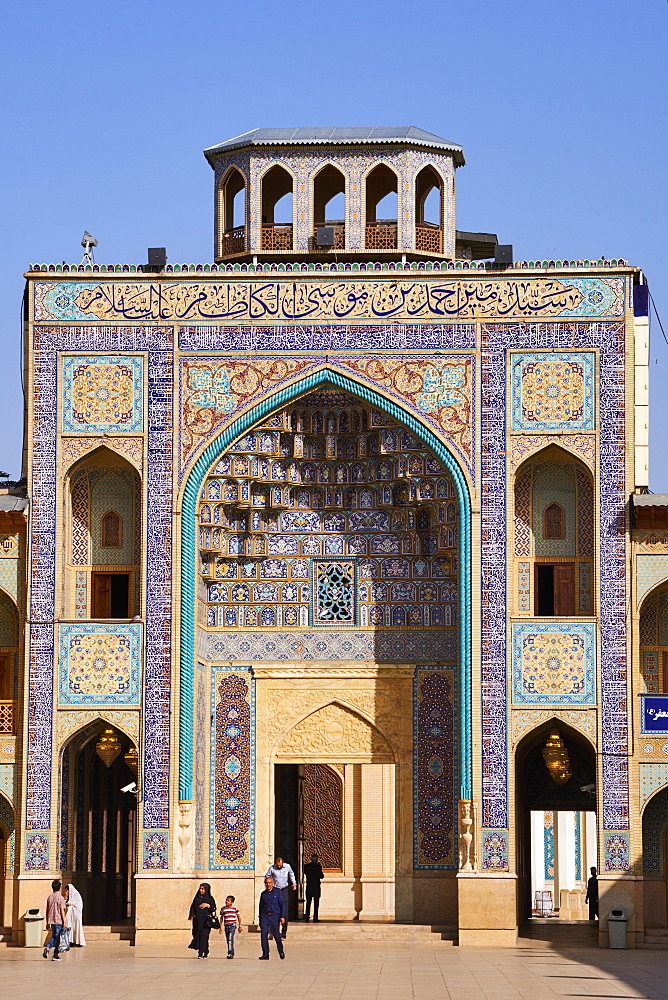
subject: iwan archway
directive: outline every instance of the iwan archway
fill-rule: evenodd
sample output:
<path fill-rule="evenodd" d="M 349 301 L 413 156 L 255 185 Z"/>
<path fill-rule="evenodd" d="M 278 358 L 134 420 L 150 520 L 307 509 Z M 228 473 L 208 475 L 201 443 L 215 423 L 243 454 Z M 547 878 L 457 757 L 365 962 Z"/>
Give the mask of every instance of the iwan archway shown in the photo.
<path fill-rule="evenodd" d="M 193 735 L 213 715 L 231 741 L 227 762 L 210 758 L 216 795 L 224 785 L 230 816 L 211 800 L 211 831 L 217 868 L 232 868 L 239 857 L 259 875 L 276 846 L 266 830 L 275 827 L 270 789 L 273 751 L 267 742 L 275 725 L 284 732 L 298 721 L 298 701 L 330 700 L 343 691 L 353 712 L 362 711 L 372 726 L 382 725 L 383 716 L 403 719 L 402 755 L 410 776 L 413 678 L 417 662 L 426 658 L 412 651 L 431 637 L 434 664 L 445 665 L 456 682 L 458 706 L 450 714 L 455 746 L 430 792 L 435 825 L 450 823 L 450 869 L 456 868 L 453 797 L 470 798 L 470 508 L 466 480 L 446 445 L 412 415 L 365 385 L 325 368 L 275 394 L 238 419 L 201 454 L 185 485 L 183 502 L 180 758 L 180 799 L 202 799 L 203 787 L 193 796 Z M 197 703 L 201 708 L 200 679 L 209 669 L 214 677 L 210 713 L 203 709 L 194 725 L 195 634 L 199 625 Z M 402 829 L 412 828 L 411 778 L 401 793 Z M 397 865 L 407 874 L 412 870 L 411 844 L 396 846 Z M 248 843 L 242 848 L 236 808 L 249 828 Z M 328 642 L 334 663 L 328 673 L 314 663 L 328 658 Z M 237 749 L 245 739 L 253 751 L 246 759 Z M 248 729 L 226 720 L 248 715 Z M 220 845 L 232 845 L 229 866 Z M 208 735 L 220 749 L 220 731 Z M 332 755 L 324 764 L 348 764 Z M 284 705 L 279 696 L 282 686 L 290 694 Z M 258 832 L 255 854 L 251 842 L 255 828 Z"/>

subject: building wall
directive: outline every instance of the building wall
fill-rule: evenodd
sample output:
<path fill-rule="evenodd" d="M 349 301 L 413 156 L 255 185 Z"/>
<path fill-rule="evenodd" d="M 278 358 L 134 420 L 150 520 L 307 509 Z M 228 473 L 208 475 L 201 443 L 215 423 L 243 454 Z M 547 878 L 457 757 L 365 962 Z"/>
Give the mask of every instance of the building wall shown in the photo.
<path fill-rule="evenodd" d="M 26 358 L 31 515 L 30 672 L 22 693 L 27 707 L 24 760 L 29 781 L 21 812 L 19 870 L 47 879 L 57 865 L 59 757 L 64 744 L 82 726 L 101 716 L 141 743 L 138 919 L 150 930 L 150 897 L 164 872 L 181 872 L 185 900 L 194 876 L 224 867 L 249 893 L 273 851 L 268 823 L 277 686 L 302 699 L 301 707 L 285 707 L 275 741 L 292 731 L 308 705 L 340 704 L 385 736 L 395 768 L 396 905 L 378 889 L 368 912 L 393 905 L 404 920 L 456 920 L 457 821 L 453 807 L 442 830 L 450 846 L 437 863 L 423 859 L 419 846 L 433 817 L 419 800 L 430 773 L 443 778 L 447 797 L 475 802 L 477 876 L 496 886 L 516 870 L 513 749 L 524 735 L 553 717 L 589 738 L 599 753 L 599 863 L 611 880 L 625 876 L 636 864 L 628 831 L 637 807 L 630 797 L 628 757 L 628 605 L 626 501 L 633 488 L 633 270 L 601 263 L 591 266 L 516 269 L 491 275 L 449 266 L 418 267 L 291 271 L 263 265 L 146 275 L 135 273 L 36 271 L 29 275 L 30 326 Z M 195 523 L 201 486 L 237 440 L 293 400 L 331 384 L 402 425 L 445 465 L 457 505 L 458 629 L 454 650 L 428 628 L 396 633 L 389 624 L 340 629 L 270 623 L 245 629 L 199 620 Z M 67 522 L 67 474 L 73 465 L 102 445 L 128 462 L 140 475 L 142 577 L 137 624 L 54 622 L 68 585 L 59 554 L 74 525 Z M 556 620 L 531 616 L 531 561 L 579 559 L 577 614 Z M 518 497 L 527 468 L 538 470 L 528 486 L 537 520 L 550 489 L 567 507 L 568 538 L 549 549 L 544 541 L 517 542 Z M 71 696 L 72 651 L 91 642 L 124 648 L 118 679 L 101 695 L 84 669 Z M 225 739 L 205 723 L 224 698 L 247 719 L 240 773 L 224 776 Z M 226 782 L 234 778 L 244 833 L 210 860 Z M 444 673 L 455 677 L 454 729 L 441 744 L 422 722 L 445 699 Z M 574 534 L 578 496 L 595 510 L 593 539 Z M 566 456 L 545 475 L 539 468 L 548 446 Z M 326 759 L 350 767 L 355 761 L 330 748 Z M 559 678 L 553 677 L 555 647 L 561 656 Z M 393 705 L 393 725 L 382 720 Z"/>

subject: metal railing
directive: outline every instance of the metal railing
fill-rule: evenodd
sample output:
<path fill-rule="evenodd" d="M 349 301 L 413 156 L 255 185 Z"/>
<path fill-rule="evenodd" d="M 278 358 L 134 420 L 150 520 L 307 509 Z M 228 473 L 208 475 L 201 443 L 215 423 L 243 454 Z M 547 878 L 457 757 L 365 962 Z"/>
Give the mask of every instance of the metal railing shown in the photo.
<path fill-rule="evenodd" d="M 263 223 L 261 231 L 261 250 L 266 251 L 292 251 L 293 247 L 293 229 L 292 224 L 278 223 Z"/>
<path fill-rule="evenodd" d="M 443 235 L 442 228 L 433 224 L 425 223 L 416 225 L 416 238 L 415 248 L 419 251 L 430 253 L 442 254 L 443 250 Z"/>
<path fill-rule="evenodd" d="M 246 251 L 246 233 L 245 226 L 240 226 L 223 233 L 220 248 L 220 256 L 224 257 L 242 253 Z"/>
<path fill-rule="evenodd" d="M 378 221 L 366 223 L 365 232 L 365 243 L 366 249 L 391 250 L 397 248 L 398 234 L 398 227 L 396 222 L 385 220 L 378 220 Z"/>
<path fill-rule="evenodd" d="M 0 734 L 7 735 L 15 735 L 15 729 L 16 703 L 11 700 L 0 700 Z"/>

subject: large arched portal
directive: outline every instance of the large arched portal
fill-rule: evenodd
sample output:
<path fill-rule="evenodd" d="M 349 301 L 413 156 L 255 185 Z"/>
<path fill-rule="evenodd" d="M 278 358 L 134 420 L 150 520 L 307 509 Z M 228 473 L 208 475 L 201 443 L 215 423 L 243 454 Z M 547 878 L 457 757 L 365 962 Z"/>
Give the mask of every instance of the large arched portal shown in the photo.
<path fill-rule="evenodd" d="M 349 896 L 332 915 L 394 917 L 394 884 L 425 871 L 455 874 L 456 866 L 456 800 L 470 788 L 468 554 L 469 518 L 465 480 L 446 448 L 396 405 L 331 373 L 259 414 L 203 455 L 186 486 L 184 504 L 181 753 L 181 798 L 209 801 L 195 819 L 196 852 L 214 868 L 252 867 L 259 876 L 277 849 L 291 854 L 290 863 L 299 868 L 304 847 L 302 790 L 309 787 L 309 766 L 374 770 L 342 774 L 344 803 L 349 789 L 351 804 L 342 827 L 340 880 Z M 316 761 L 305 734 L 302 754 L 292 746 L 286 759 L 273 740 L 297 724 L 311 702 L 346 704 L 377 733 L 396 731 L 399 744 L 380 759 L 341 753 L 347 718 L 323 726 Z M 413 743 L 414 701 L 426 699 L 415 673 L 424 665 L 450 673 L 448 705 L 428 704 L 434 723 Z M 215 718 L 211 761 L 216 787 L 208 797 L 203 782 L 206 760 L 200 729 Z M 359 858 L 370 859 L 363 878 L 391 887 L 363 901 L 354 885 Z M 358 796 L 385 811 L 388 833 L 377 851 L 378 828 Z M 409 889 L 403 885 L 402 918 L 419 918 Z M 437 891 L 425 919 L 441 917 Z M 204 673 L 212 671 L 210 712 Z M 196 636 L 201 670 L 192 671 Z M 256 805 L 244 784 L 245 768 L 255 793 Z M 197 594 L 192 621 L 188 594 Z M 197 776 L 194 790 L 190 781 L 194 758 Z M 284 830 L 289 849 L 279 845 Z"/>

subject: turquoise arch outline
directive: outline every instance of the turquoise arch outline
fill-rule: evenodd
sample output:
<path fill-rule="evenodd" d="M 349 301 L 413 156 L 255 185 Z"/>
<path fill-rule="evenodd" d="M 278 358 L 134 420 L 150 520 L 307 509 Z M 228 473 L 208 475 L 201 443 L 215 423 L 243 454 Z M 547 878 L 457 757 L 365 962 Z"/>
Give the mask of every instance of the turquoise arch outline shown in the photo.
<path fill-rule="evenodd" d="M 248 429 L 268 414 L 323 383 L 334 385 L 365 400 L 386 413 L 417 435 L 443 462 L 453 478 L 460 511 L 459 556 L 460 579 L 459 614 L 459 673 L 460 695 L 459 756 L 460 766 L 460 797 L 471 800 L 471 504 L 467 481 L 456 459 L 443 443 L 413 415 L 367 386 L 347 377 L 335 370 L 325 367 L 268 396 L 225 428 L 201 454 L 188 475 L 183 494 L 182 513 L 181 606 L 179 740 L 179 798 L 186 801 L 192 798 L 193 703 L 195 647 L 196 503 L 204 477 L 221 454 Z"/>

